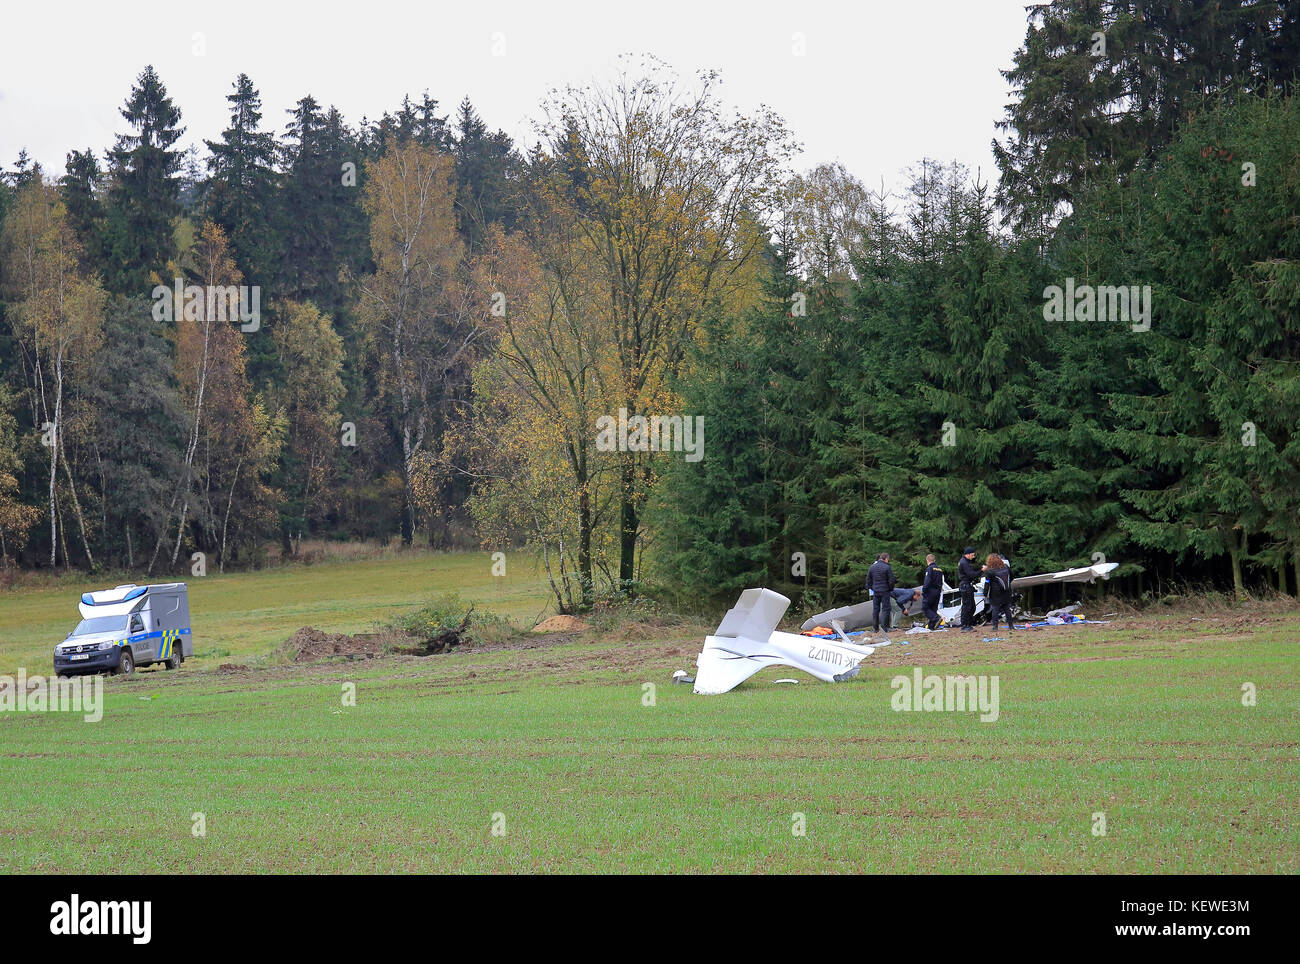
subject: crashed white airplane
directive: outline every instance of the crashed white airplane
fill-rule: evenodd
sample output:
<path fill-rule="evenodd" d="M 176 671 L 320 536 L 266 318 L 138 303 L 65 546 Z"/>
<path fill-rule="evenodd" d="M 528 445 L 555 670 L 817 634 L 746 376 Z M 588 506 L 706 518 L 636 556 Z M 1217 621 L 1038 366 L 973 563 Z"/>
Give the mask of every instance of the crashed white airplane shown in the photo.
<path fill-rule="evenodd" d="M 871 624 L 871 601 L 818 614 L 803 622 L 804 631 L 819 625 L 834 627 L 837 637 L 811 636 L 776 630 L 791 601 L 770 589 L 745 589 L 734 607 L 727 612 L 714 634 L 708 636 L 698 657 L 694 693 L 711 696 L 728 692 L 760 670 L 777 664 L 802 670 L 825 682 L 841 682 L 857 675 L 862 660 L 875 652 L 875 647 L 854 642 L 844 634 L 859 626 Z M 1014 579 L 1012 589 L 1057 583 L 1088 582 L 1107 577 L 1117 564 L 1106 564 Z M 960 593 L 944 584 L 939 612 L 947 621 L 960 618 Z M 976 613 L 982 613 L 985 604 L 983 592 L 976 590 Z M 910 604 L 903 612 L 912 616 Z"/>

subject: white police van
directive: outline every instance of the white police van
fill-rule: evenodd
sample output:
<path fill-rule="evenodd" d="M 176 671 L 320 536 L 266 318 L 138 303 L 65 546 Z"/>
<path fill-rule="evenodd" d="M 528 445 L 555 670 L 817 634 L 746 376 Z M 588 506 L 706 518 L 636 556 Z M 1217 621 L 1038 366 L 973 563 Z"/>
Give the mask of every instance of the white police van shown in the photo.
<path fill-rule="evenodd" d="M 183 582 L 143 586 L 131 584 L 82 595 L 79 605 L 82 620 L 63 642 L 55 646 L 54 663 L 56 675 L 63 676 L 108 672 L 129 676 L 137 667 L 161 663 L 168 669 L 176 669 L 184 659 L 194 655 L 187 587 Z"/>

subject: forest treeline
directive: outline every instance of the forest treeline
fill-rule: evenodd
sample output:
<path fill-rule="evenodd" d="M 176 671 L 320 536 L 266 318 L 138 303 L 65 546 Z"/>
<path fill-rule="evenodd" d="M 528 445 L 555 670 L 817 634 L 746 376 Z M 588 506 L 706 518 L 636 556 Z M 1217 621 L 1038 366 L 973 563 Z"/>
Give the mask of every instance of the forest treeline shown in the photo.
<path fill-rule="evenodd" d="M 993 144 L 998 178 L 922 157 L 899 196 L 871 190 L 838 163 L 794 174 L 795 136 L 773 112 L 726 106 L 710 72 L 684 82 L 661 62 L 627 60 L 615 81 L 555 92 L 541 104 L 531 145 L 491 130 L 467 99 L 448 114 L 428 95 L 354 124 L 305 95 L 277 130 L 248 75 L 235 78 L 221 138 L 185 150 L 183 112 L 148 66 L 127 95 L 117 142 L 70 152 L 60 172 L 21 157 L 0 178 L 0 553 L 6 565 L 128 569 L 153 575 L 264 564 L 274 547 L 291 559 L 304 539 L 390 539 L 442 547 L 527 548 L 536 554 L 564 611 L 651 581 L 699 598 L 763 584 L 820 604 L 851 600 L 877 551 L 918 569 L 927 550 L 951 560 L 966 543 L 1009 555 L 1021 572 L 1113 560 L 1134 590 L 1190 582 L 1300 590 L 1300 122 L 1292 92 L 1300 56 L 1300 3 L 1059 1 L 1029 7 L 1026 40 L 1005 73 L 1014 92 Z"/>

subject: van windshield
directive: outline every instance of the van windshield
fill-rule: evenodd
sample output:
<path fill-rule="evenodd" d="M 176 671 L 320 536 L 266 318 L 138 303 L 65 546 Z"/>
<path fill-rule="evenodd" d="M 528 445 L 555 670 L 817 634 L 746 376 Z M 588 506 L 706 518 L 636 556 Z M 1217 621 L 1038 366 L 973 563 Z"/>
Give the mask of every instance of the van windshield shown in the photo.
<path fill-rule="evenodd" d="M 82 620 L 72 632 L 71 636 L 78 636 L 121 631 L 125 629 L 127 624 L 127 617 L 123 615 L 115 615 L 90 618 Z"/>

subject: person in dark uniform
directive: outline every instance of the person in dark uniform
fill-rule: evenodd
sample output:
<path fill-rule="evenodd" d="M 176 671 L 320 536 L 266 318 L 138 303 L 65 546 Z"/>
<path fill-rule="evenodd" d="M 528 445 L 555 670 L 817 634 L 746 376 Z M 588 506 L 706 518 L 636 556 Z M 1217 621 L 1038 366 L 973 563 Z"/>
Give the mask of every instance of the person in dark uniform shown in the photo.
<path fill-rule="evenodd" d="M 890 625 L 892 593 L 897 582 L 889 562 L 889 553 L 881 553 L 869 569 L 865 587 L 873 593 L 873 632 L 879 632 L 881 628 L 883 610 L 883 630 L 888 633 Z"/>
<path fill-rule="evenodd" d="M 1004 558 L 997 554 L 989 554 L 983 569 L 988 581 L 986 596 L 989 606 L 993 632 L 997 631 L 1000 618 L 1005 617 L 1008 628 L 1012 632 L 1016 629 L 1011 614 L 1011 584 L 1012 578 L 1009 565 Z"/>
<path fill-rule="evenodd" d="M 936 564 L 936 558 L 934 554 L 927 554 L 926 559 L 926 568 L 922 588 L 922 610 L 928 621 L 927 625 L 930 630 L 936 629 L 941 620 L 937 610 L 941 599 L 942 588 L 944 580 L 943 572 Z"/>
<path fill-rule="evenodd" d="M 974 597 L 975 585 L 981 577 L 981 571 L 974 566 L 975 548 L 967 546 L 958 564 L 959 586 L 961 597 L 961 630 L 974 632 L 975 608 Z"/>

